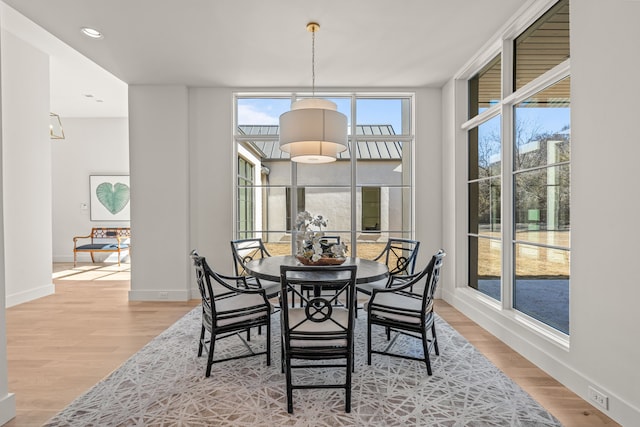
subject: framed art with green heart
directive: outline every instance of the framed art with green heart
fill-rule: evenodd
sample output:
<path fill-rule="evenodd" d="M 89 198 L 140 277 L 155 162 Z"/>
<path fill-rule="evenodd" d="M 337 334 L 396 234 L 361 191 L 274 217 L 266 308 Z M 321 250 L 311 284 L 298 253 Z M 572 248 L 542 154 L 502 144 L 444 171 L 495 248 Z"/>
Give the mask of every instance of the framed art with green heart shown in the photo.
<path fill-rule="evenodd" d="M 91 221 L 130 221 L 130 200 L 129 175 L 90 175 L 90 199 Z"/>

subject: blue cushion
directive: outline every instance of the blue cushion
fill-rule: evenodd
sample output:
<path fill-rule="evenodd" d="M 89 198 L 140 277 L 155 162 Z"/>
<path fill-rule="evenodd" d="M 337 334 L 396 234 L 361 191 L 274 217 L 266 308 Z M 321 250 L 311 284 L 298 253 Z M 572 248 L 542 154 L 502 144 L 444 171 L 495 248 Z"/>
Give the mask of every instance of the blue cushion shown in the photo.
<path fill-rule="evenodd" d="M 102 247 L 102 249 L 118 249 L 118 244 L 107 244 Z M 121 243 L 120 245 L 120 249 L 123 249 L 128 247 L 129 245 L 125 243 Z"/>
<path fill-rule="evenodd" d="M 99 243 L 97 244 L 88 244 L 80 246 L 75 249 L 80 250 L 101 250 L 112 249 L 117 250 L 119 245 L 115 244 L 109 244 Z M 129 244 L 125 243 L 121 243 L 123 244 L 120 244 L 120 249 L 125 249 L 129 247 Z"/>

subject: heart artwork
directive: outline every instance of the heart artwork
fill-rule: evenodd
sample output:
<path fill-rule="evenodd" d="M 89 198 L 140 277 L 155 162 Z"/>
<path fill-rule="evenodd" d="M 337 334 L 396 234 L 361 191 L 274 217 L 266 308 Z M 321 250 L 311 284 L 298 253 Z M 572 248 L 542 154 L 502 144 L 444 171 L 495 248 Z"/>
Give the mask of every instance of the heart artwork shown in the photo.
<path fill-rule="evenodd" d="M 129 202 L 130 198 L 130 189 L 128 185 L 121 183 L 117 183 L 113 184 L 108 182 L 103 182 L 96 187 L 96 195 L 101 204 L 112 214 L 115 215 L 124 209 Z"/>

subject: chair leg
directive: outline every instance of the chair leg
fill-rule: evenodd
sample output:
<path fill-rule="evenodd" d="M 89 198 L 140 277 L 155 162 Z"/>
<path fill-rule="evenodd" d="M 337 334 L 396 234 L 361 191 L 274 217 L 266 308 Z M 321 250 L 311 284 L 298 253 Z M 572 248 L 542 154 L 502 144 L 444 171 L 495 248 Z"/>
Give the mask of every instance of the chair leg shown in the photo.
<path fill-rule="evenodd" d="M 352 341 L 351 352 L 351 364 L 352 372 L 355 372 L 355 341 Z"/>
<path fill-rule="evenodd" d="M 286 377 L 287 399 L 287 409 L 288 413 L 293 414 L 293 397 L 292 382 L 291 361 L 288 356 L 285 356 L 285 369 Z"/>
<path fill-rule="evenodd" d="M 353 355 L 351 354 L 347 356 L 346 373 L 345 401 L 345 412 L 350 414 L 351 410 L 351 394 L 352 372 L 352 368 L 354 364 L 353 361 Z"/>
<path fill-rule="evenodd" d="M 367 321 L 367 365 L 371 365 L 371 344 L 372 338 L 371 340 L 372 333 L 371 335 L 372 324 L 370 320 L 370 316 L 368 316 Z"/>
<path fill-rule="evenodd" d="M 439 355 L 439 349 L 437 339 L 435 324 L 435 323 L 436 322 L 432 323 L 431 328 L 434 346 L 435 354 L 438 355 Z"/>
<path fill-rule="evenodd" d="M 356 290 L 354 293 L 354 297 L 355 301 L 354 302 L 355 306 L 354 308 L 355 316 L 356 320 L 358 317 L 358 297 L 357 299 L 358 294 L 357 289 Z"/>
<path fill-rule="evenodd" d="M 209 350 L 207 362 L 206 375 L 207 378 L 210 377 L 212 367 L 213 363 L 213 357 L 215 345 L 215 335 L 211 333 Z"/>
<path fill-rule="evenodd" d="M 200 337 L 198 349 L 198 357 L 201 357 L 203 349 L 203 344 L 205 336 L 205 332 L 206 330 L 204 326 L 204 324 L 201 328 L 201 332 Z"/>
<path fill-rule="evenodd" d="M 271 327 L 270 316 L 267 321 L 266 328 L 266 352 L 267 366 L 271 366 Z"/>
<path fill-rule="evenodd" d="M 432 374 L 431 363 L 430 365 L 429 349 L 427 333 L 427 328 L 423 327 L 421 332 L 425 363 L 427 368 L 427 372 L 430 377 Z"/>

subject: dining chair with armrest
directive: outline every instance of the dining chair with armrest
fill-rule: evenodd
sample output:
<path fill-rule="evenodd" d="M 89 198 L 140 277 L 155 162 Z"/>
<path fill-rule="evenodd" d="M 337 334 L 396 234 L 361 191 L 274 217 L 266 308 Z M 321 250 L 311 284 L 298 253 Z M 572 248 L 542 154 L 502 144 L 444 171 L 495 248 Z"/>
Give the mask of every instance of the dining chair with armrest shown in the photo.
<path fill-rule="evenodd" d="M 271 364 L 270 351 L 271 337 L 270 318 L 272 307 L 268 300 L 265 289 L 247 289 L 245 276 L 229 276 L 214 272 L 209 266 L 205 258 L 201 256 L 194 250 L 191 254 L 195 269 L 195 274 L 202 301 L 202 320 L 201 331 L 198 348 L 198 357 L 202 356 L 203 348 L 208 354 L 206 372 L 206 378 L 211 375 L 212 364 L 257 355 L 266 354 L 267 365 Z M 250 351 L 240 355 L 214 360 L 215 341 L 236 335 Z M 255 352 L 242 337 L 238 332 L 246 332 L 248 337 L 251 328 L 266 326 L 266 351 Z"/>
<path fill-rule="evenodd" d="M 277 296 L 280 290 L 280 286 L 279 282 L 273 282 L 260 279 L 249 274 L 246 268 L 246 264 L 250 261 L 272 256 L 266 248 L 261 238 L 234 239 L 230 242 L 232 253 L 235 272 L 236 276 L 245 276 L 247 287 L 253 289 L 263 288 L 266 292 L 268 299 Z"/>
<path fill-rule="evenodd" d="M 367 324 L 367 362 L 370 366 L 372 354 L 383 354 L 407 359 L 425 361 L 428 375 L 433 375 L 429 356 L 431 349 L 435 349 L 435 354 L 439 355 L 433 308 L 433 296 L 436 289 L 445 252 L 441 249 L 434 255 L 424 270 L 411 276 L 409 280 L 400 285 L 382 289 L 373 289 L 370 300 L 365 304 L 365 309 L 368 313 Z M 373 350 L 372 345 L 372 325 L 378 325 L 383 327 L 388 331 L 406 335 L 421 339 L 424 355 L 423 359 L 390 351 L 395 341 L 396 336 L 383 350 Z M 415 286 L 416 292 L 411 291 Z"/>
<path fill-rule="evenodd" d="M 420 246 L 420 242 L 415 240 L 398 238 L 390 238 L 382 251 L 374 260 L 383 263 L 389 267 L 389 277 L 381 280 L 365 283 L 357 284 L 355 293 L 359 292 L 371 296 L 373 289 L 382 289 L 401 284 L 405 282 L 409 276 L 414 274 L 418 253 Z"/>
<path fill-rule="evenodd" d="M 281 285 L 282 369 L 285 373 L 287 393 L 287 411 L 293 414 L 293 389 L 325 388 L 345 390 L 345 412 L 351 412 L 351 385 L 354 351 L 353 334 L 355 318 L 354 290 L 356 278 L 357 266 L 283 266 L 281 268 Z M 309 369 L 345 368 L 344 383 L 327 382 L 311 384 L 307 383 L 294 383 L 292 372 L 296 368 Z M 303 302 L 302 307 L 292 307 L 288 300 L 290 294 L 298 296 Z M 302 291 L 303 286 L 314 288 L 310 295 Z M 341 297 L 347 304 L 338 306 L 334 303 Z M 329 296 L 322 290 L 337 291 Z M 321 363 L 326 360 L 334 361 L 329 363 Z M 338 363 L 342 358 L 345 363 Z"/>

